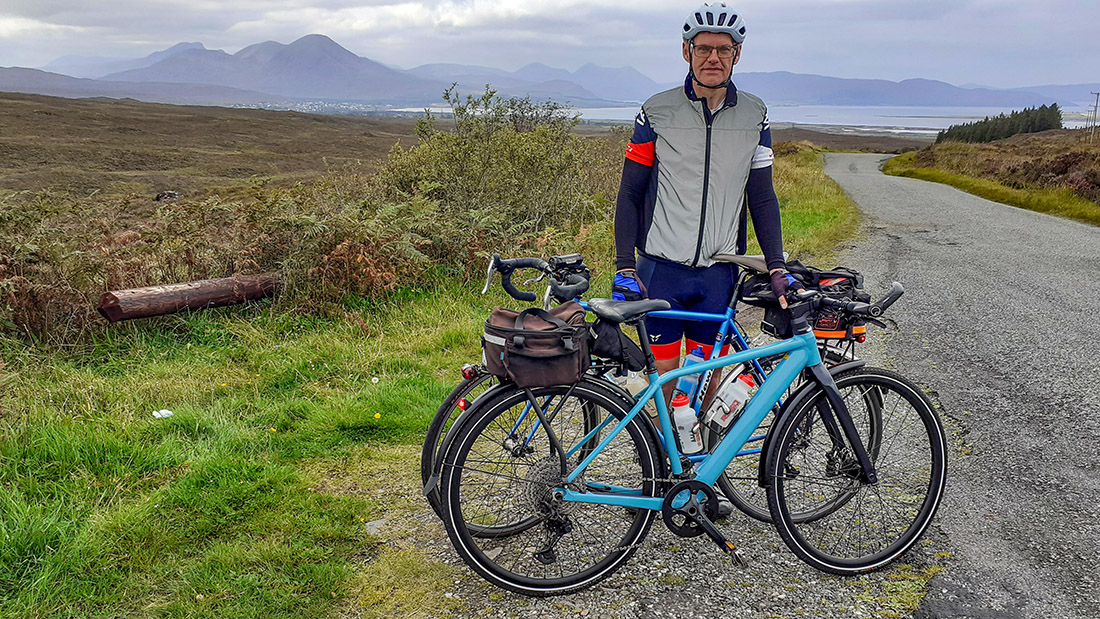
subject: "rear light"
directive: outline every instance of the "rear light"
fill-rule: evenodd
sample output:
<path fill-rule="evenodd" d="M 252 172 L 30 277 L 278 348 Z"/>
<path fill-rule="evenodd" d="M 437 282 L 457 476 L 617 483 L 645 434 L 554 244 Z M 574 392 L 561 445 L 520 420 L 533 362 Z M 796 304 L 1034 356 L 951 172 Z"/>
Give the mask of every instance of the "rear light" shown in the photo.
<path fill-rule="evenodd" d="M 464 379 L 470 380 L 474 379 L 477 375 L 477 367 L 471 364 L 467 364 L 462 367 L 461 372 Z"/>
<path fill-rule="evenodd" d="M 856 339 L 858 343 L 864 343 L 866 340 L 866 336 L 864 335 L 859 335 Z"/>
<path fill-rule="evenodd" d="M 468 401 L 464 398 L 463 398 L 458 401 L 457 405 L 460 410 L 465 411 L 468 405 Z"/>

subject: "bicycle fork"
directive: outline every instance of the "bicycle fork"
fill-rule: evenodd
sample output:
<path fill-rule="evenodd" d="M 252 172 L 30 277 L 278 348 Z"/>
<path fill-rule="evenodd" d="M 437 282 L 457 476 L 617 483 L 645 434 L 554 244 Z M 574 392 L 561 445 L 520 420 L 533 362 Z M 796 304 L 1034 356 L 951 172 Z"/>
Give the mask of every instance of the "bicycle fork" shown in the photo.
<path fill-rule="evenodd" d="M 845 447 L 839 438 L 842 431 L 860 467 L 860 482 L 873 485 L 877 483 L 877 474 L 873 464 L 860 437 L 846 405 L 831 374 L 822 362 L 809 368 L 816 382 L 822 387 L 830 406 L 826 407 L 818 406 L 819 413 L 836 450 L 841 450 Z M 841 427 L 837 427 L 838 420 Z"/>

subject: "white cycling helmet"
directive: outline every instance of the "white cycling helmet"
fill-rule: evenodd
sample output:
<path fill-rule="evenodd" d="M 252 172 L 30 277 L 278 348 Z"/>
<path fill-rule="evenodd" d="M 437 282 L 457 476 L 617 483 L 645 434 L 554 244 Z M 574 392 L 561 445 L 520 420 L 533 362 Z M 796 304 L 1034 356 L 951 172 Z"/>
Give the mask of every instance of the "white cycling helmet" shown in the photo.
<path fill-rule="evenodd" d="M 699 32 L 706 32 L 725 33 L 731 36 L 735 44 L 739 44 L 744 41 L 746 33 L 744 21 L 741 16 L 724 2 L 716 2 L 712 3 L 705 3 L 690 14 L 685 21 L 682 32 L 684 41 L 691 41 Z"/>

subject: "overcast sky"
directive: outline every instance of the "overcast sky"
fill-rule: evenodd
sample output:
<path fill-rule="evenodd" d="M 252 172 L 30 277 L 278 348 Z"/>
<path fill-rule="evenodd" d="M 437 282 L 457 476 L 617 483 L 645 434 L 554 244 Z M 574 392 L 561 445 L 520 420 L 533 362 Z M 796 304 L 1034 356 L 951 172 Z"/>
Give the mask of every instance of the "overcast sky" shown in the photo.
<path fill-rule="evenodd" d="M 323 33 L 358 55 L 405 68 L 435 62 L 477 64 L 513 70 L 534 61 L 573 70 L 586 63 L 608 66 L 632 65 L 660 82 L 678 81 L 685 67 L 679 51 L 679 34 L 685 15 L 700 3 L 666 0 L 264 0 L 0 0 L 0 66 L 38 67 L 65 55 L 139 57 L 185 40 L 232 53 L 249 44 L 272 39 L 286 44 L 305 34 Z M 732 3 L 745 18 L 749 34 L 738 71 L 783 71 L 896 80 L 917 77 L 943 80 L 957 85 L 980 84 L 999 87 L 1100 82 L 1100 37 L 1096 36 L 1100 5 L 1096 0 L 743 0 Z"/>

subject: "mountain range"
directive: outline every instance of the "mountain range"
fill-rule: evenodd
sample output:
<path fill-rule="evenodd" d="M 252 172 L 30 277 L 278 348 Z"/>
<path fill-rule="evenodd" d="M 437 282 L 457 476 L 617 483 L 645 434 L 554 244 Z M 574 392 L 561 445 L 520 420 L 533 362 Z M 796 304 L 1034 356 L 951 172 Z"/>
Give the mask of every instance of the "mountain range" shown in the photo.
<path fill-rule="evenodd" d="M 537 62 L 515 71 L 459 64 L 428 64 L 405 70 L 356 55 L 322 34 L 310 34 L 289 44 L 269 41 L 253 44 L 233 54 L 209 49 L 199 42 L 184 42 L 139 59 L 62 57 L 40 69 L 0 68 L 0 90 L 72 97 L 128 97 L 145 101 L 300 108 L 312 103 L 372 106 L 421 106 L 439 102 L 444 89 L 457 82 L 461 93 L 481 92 L 488 83 L 502 95 L 548 99 L 578 107 L 631 106 L 674 84 L 660 84 L 631 67 L 609 68 L 588 64 L 572 72 Z M 1008 90 L 977 87 L 965 88 L 934 80 L 914 79 L 900 81 L 838 78 L 785 72 L 749 73 L 735 75 L 737 87 L 755 93 L 772 105 L 873 105 L 1022 107 L 1081 101 L 1082 94 L 1098 88 L 1094 85 L 1029 87 Z"/>

